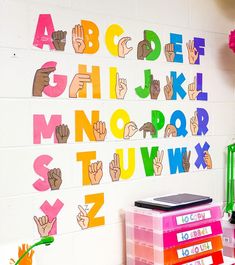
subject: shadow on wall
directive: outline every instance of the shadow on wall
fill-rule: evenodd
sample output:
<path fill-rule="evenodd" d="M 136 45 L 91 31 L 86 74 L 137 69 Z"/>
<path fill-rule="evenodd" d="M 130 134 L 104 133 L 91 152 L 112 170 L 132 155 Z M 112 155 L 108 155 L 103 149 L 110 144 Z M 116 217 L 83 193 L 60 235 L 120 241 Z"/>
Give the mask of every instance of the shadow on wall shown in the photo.
<path fill-rule="evenodd" d="M 219 7 L 226 17 L 230 20 L 234 20 L 235 18 L 235 1 L 233 0 L 215 0 L 215 1 Z"/>

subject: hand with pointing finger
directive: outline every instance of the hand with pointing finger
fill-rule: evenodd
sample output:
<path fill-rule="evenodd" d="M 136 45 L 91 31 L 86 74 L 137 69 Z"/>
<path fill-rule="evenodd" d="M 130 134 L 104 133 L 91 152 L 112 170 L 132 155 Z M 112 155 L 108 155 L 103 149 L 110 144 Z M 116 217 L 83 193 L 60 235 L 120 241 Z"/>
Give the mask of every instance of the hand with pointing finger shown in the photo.
<path fill-rule="evenodd" d="M 78 206 L 79 212 L 77 216 L 77 221 L 79 225 L 82 229 L 87 229 L 89 226 L 89 218 L 87 213 L 84 208 L 80 205 Z"/>
<path fill-rule="evenodd" d="M 134 48 L 130 47 L 127 47 L 127 42 L 131 40 L 131 38 L 129 37 L 124 37 L 120 39 L 118 43 L 118 56 L 124 58 L 125 58 L 125 56 Z"/>
<path fill-rule="evenodd" d="M 59 190 L 60 187 L 62 183 L 61 172 L 62 171 L 58 168 L 54 168 L 54 169 L 49 170 L 47 174 L 48 176 L 48 181 L 51 188 L 51 190 Z"/>
<path fill-rule="evenodd" d="M 61 124 L 63 125 L 56 126 L 56 136 L 58 143 L 67 143 L 68 138 L 70 134 L 70 131 L 67 125 Z"/>
<path fill-rule="evenodd" d="M 72 98 L 76 98 L 77 96 L 78 91 L 82 90 L 84 86 L 84 83 L 91 82 L 91 78 L 89 74 L 82 74 L 78 73 L 80 74 L 76 74 L 73 79 L 70 85 L 69 90 L 69 97 Z"/>
<path fill-rule="evenodd" d="M 56 218 L 54 218 L 50 223 L 48 216 L 46 215 L 47 216 L 43 216 L 38 218 L 35 216 L 34 215 L 34 220 L 37 225 L 37 228 L 40 235 L 42 237 L 48 236 L 56 220 Z"/>
<path fill-rule="evenodd" d="M 139 131 L 143 131 L 143 135 L 145 139 L 146 137 L 146 133 L 149 132 L 150 132 L 151 135 L 155 135 L 156 134 L 156 130 L 154 126 L 151 122 L 146 122 L 139 130 Z"/>
<path fill-rule="evenodd" d="M 121 175 L 120 160 L 119 155 L 115 153 L 114 155 L 114 159 L 109 163 L 109 171 L 112 181 L 119 181 L 120 175 Z"/>
<path fill-rule="evenodd" d="M 164 86 L 164 92 L 166 100 L 171 100 L 173 95 L 173 80 L 172 76 L 170 79 L 168 76 L 166 78 L 167 84 L 168 85 Z"/>
<path fill-rule="evenodd" d="M 190 65 L 191 64 L 195 64 L 196 60 L 197 61 L 199 54 L 197 50 L 194 46 L 194 41 L 189 40 L 188 44 L 187 42 L 186 44 L 188 52 L 188 57 Z"/>
<path fill-rule="evenodd" d="M 34 77 L 33 84 L 33 96 L 36 96 L 41 97 L 42 95 L 42 93 L 45 87 L 49 85 L 50 78 L 49 77 L 50 73 L 54 72 L 57 69 L 54 67 L 50 67 L 46 68 L 42 68 L 37 70 Z"/>
<path fill-rule="evenodd" d="M 84 36 L 84 32 L 83 28 L 79 23 L 77 26 L 76 24 L 72 30 L 72 44 L 75 52 L 78 53 L 82 54 L 84 52 L 85 48 Z"/>
<path fill-rule="evenodd" d="M 195 76 L 194 78 L 194 82 L 188 85 L 188 91 L 189 99 L 191 100 L 195 100 L 197 97 L 200 92 L 201 94 L 201 91 L 198 91 L 197 88 L 197 81 Z"/>
<path fill-rule="evenodd" d="M 153 165 L 155 176 L 160 176 L 162 174 L 163 166 L 163 162 L 162 164 L 164 153 L 163 149 L 160 153 L 159 150 L 157 155 L 153 160 Z"/>
<path fill-rule="evenodd" d="M 195 111 L 194 115 L 190 120 L 190 127 L 192 135 L 195 135 L 193 136 L 197 135 L 199 127 L 198 122 L 197 111 Z"/>
<path fill-rule="evenodd" d="M 116 77 L 116 98 L 119 99 L 124 99 L 125 96 L 127 91 L 127 81 L 128 80 L 119 78 L 119 74 L 117 72 Z"/>
<path fill-rule="evenodd" d="M 137 125 L 132 121 L 128 123 L 127 123 L 124 128 L 124 139 L 130 139 L 138 130 Z"/>
<path fill-rule="evenodd" d="M 190 160 L 191 152 L 190 150 L 187 155 L 187 152 L 188 151 L 186 151 L 183 156 L 183 166 L 184 172 L 189 172 L 190 166 Z"/>
<path fill-rule="evenodd" d="M 165 132 L 164 137 L 166 138 L 171 137 L 169 136 L 176 137 L 177 135 L 177 130 L 175 126 L 170 124 L 168 124 L 165 129 Z"/>

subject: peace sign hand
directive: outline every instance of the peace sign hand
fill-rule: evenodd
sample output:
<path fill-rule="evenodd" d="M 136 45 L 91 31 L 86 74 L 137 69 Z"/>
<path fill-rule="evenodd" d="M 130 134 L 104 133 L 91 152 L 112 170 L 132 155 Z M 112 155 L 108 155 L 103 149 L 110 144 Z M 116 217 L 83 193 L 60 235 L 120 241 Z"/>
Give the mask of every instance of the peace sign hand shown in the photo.
<path fill-rule="evenodd" d="M 167 75 L 166 77 L 167 84 L 168 85 L 164 86 L 164 91 L 166 100 L 171 100 L 173 95 L 173 80 L 172 76 L 170 79 Z"/>
<path fill-rule="evenodd" d="M 187 151 L 186 151 L 183 156 L 183 164 L 184 172 L 189 172 L 190 166 L 190 160 L 191 152 L 190 150 L 187 156 Z"/>
<path fill-rule="evenodd" d="M 155 176 L 160 176 L 162 173 L 163 167 L 162 160 L 163 162 L 164 151 L 162 149 L 161 154 L 159 150 L 157 154 L 157 155 L 153 160 L 153 165 Z"/>

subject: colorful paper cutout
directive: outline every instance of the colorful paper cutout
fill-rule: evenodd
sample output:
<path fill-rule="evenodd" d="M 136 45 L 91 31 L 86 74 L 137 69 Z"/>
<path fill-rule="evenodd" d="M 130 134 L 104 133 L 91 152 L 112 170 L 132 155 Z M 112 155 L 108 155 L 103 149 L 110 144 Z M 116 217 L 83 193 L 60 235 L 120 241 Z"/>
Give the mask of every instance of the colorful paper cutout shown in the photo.
<path fill-rule="evenodd" d="M 119 73 L 116 73 L 116 87 L 115 85 L 116 97 L 118 99 L 124 99 L 125 96 L 127 91 L 127 80 L 122 78 L 119 78 Z"/>
<path fill-rule="evenodd" d="M 133 50 L 133 47 L 127 47 L 127 42 L 128 42 L 132 39 L 129 37 L 124 37 L 120 39 L 118 43 L 118 56 L 122 58 L 126 58 L 125 57 L 129 52 Z"/>
<path fill-rule="evenodd" d="M 195 64 L 196 60 L 197 61 L 199 54 L 197 50 L 194 45 L 194 40 L 189 40 L 188 44 L 187 42 L 186 45 L 188 52 L 188 59 L 190 64 Z"/>
<path fill-rule="evenodd" d="M 104 141 L 107 134 L 107 131 L 105 122 L 99 121 L 97 121 L 97 122 L 93 124 L 93 129 L 94 137 L 96 141 Z"/>
<path fill-rule="evenodd" d="M 150 93 L 151 99 L 158 99 L 158 97 L 160 93 L 160 81 L 158 80 L 153 80 L 153 75 L 151 75 L 151 82 Z"/>
<path fill-rule="evenodd" d="M 167 75 L 166 78 L 167 85 L 164 86 L 164 92 L 166 100 L 171 100 L 173 95 L 173 79 L 171 76 L 170 79 Z"/>
<path fill-rule="evenodd" d="M 100 182 L 103 176 L 103 165 L 102 161 L 98 161 L 94 163 L 92 163 L 90 164 L 88 169 L 89 173 L 89 177 L 91 185 L 95 185 L 100 184 Z"/>
<path fill-rule="evenodd" d="M 52 36 L 53 44 L 56 50 L 60 51 L 64 51 L 66 43 L 66 39 L 67 31 L 57 30 L 59 31 L 54 31 L 52 34 Z"/>
<path fill-rule="evenodd" d="M 114 153 L 113 159 L 109 164 L 109 171 L 111 178 L 113 182 L 115 181 L 119 181 L 121 174 L 120 162 L 120 158 L 118 154 L 116 153 Z"/>
<path fill-rule="evenodd" d="M 155 176 L 161 176 L 163 168 L 163 162 L 164 152 L 162 149 L 160 153 L 160 151 L 157 152 L 157 156 L 153 159 L 153 167 Z"/>
<path fill-rule="evenodd" d="M 86 211 L 85 210 L 81 205 L 78 205 L 79 212 L 76 218 L 77 218 L 77 221 L 79 225 L 83 230 L 88 228 L 89 226 L 89 218 Z"/>
<path fill-rule="evenodd" d="M 57 69 L 54 67 L 48 67 L 46 68 L 42 68 L 37 70 L 34 77 L 33 84 L 33 96 L 41 97 L 42 95 L 42 93 L 45 87 L 49 85 L 50 77 L 49 79 L 49 74 L 55 71 Z"/>
<path fill-rule="evenodd" d="M 183 166 L 184 172 L 189 172 L 190 166 L 190 161 L 191 151 L 188 152 L 186 151 L 183 156 Z"/>
<path fill-rule="evenodd" d="M 175 54 L 174 49 L 174 45 L 173 43 L 169 43 L 165 45 L 165 56 L 168 62 L 174 62 Z"/>
<path fill-rule="evenodd" d="M 139 130 L 139 131 L 143 131 L 143 137 L 146 138 L 146 133 L 149 132 L 150 132 L 151 135 L 155 135 L 156 134 L 156 130 L 154 126 L 151 122 L 147 122 L 143 124 Z"/>
<path fill-rule="evenodd" d="M 72 43 L 75 53 L 80 53 L 80 54 L 84 53 L 85 48 L 86 46 L 84 40 L 84 32 L 83 28 L 79 23 L 77 26 L 76 24 L 72 30 Z"/>
<path fill-rule="evenodd" d="M 68 137 L 69 139 L 70 131 L 67 125 L 62 124 L 57 126 L 56 127 L 55 132 L 58 143 L 67 143 Z"/>
<path fill-rule="evenodd" d="M 48 216 L 46 215 L 47 216 L 43 216 L 38 218 L 35 216 L 34 215 L 34 220 L 37 226 L 38 232 L 41 237 L 43 237 L 48 236 L 56 220 L 56 218 L 54 218 L 50 223 Z"/>
<path fill-rule="evenodd" d="M 138 128 L 135 122 L 131 121 L 132 122 L 127 122 L 129 123 L 125 124 L 124 131 L 123 139 L 130 139 L 138 130 Z"/>
<path fill-rule="evenodd" d="M 62 174 L 61 171 L 59 168 L 56 168 L 49 170 L 47 174 L 48 176 L 48 180 L 51 190 L 59 190 L 60 187 L 62 183 L 62 176 L 61 178 Z"/>

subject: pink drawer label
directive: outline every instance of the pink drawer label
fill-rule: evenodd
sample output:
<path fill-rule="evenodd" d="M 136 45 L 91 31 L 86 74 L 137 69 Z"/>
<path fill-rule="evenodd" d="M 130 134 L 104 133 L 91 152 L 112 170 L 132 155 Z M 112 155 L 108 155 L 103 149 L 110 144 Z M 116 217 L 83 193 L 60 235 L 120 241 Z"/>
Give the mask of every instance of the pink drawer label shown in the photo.
<path fill-rule="evenodd" d="M 208 256 L 210 257 L 201 258 L 203 259 L 198 259 L 198 260 L 187 263 L 182 264 L 185 265 L 211 265 L 213 264 L 213 260 L 212 256 Z"/>
<path fill-rule="evenodd" d="M 187 231 L 179 233 L 177 233 L 177 242 L 183 242 L 192 239 L 199 238 L 204 236 L 211 235 L 212 233 L 212 231 L 211 226 L 205 226 L 207 227 L 203 227 Z"/>
<path fill-rule="evenodd" d="M 177 250 L 177 255 L 179 259 L 182 258 L 184 258 L 193 255 L 205 252 L 209 250 L 212 250 L 212 243 L 210 241 L 196 245 L 185 248 L 184 248 Z"/>
<path fill-rule="evenodd" d="M 211 217 L 211 212 L 210 210 L 206 210 L 206 211 L 197 212 L 176 217 L 176 221 L 177 225 L 179 225 L 191 223 L 200 221 L 208 219 L 212 218 Z"/>

